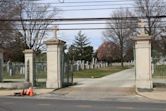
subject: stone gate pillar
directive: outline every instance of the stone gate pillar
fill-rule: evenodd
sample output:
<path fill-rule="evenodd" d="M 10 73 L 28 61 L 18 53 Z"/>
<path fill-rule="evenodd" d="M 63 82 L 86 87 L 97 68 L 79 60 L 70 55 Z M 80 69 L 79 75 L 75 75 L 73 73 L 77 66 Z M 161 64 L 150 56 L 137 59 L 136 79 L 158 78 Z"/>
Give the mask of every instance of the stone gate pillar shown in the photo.
<path fill-rule="evenodd" d="M 4 50 L 0 49 L 0 82 L 3 81 L 3 51 Z"/>
<path fill-rule="evenodd" d="M 62 86 L 63 77 L 64 69 L 63 71 L 64 65 L 64 46 L 65 42 L 61 40 L 55 39 L 50 40 L 46 41 L 47 49 L 47 78 L 46 87 L 49 88 L 61 88 Z"/>
<path fill-rule="evenodd" d="M 23 51 L 25 56 L 25 80 L 26 82 L 30 82 L 32 85 L 33 87 L 35 85 L 35 81 L 36 77 L 35 79 L 34 65 L 34 51 L 31 49 L 25 49 L 27 50 Z"/>
<path fill-rule="evenodd" d="M 145 34 L 144 27 L 145 27 L 144 23 L 145 22 L 141 20 L 141 23 L 140 21 L 139 26 L 143 29 L 141 29 L 140 33 L 136 39 L 134 39 L 135 41 L 135 60 L 136 76 L 136 88 L 139 90 L 145 89 L 147 90 L 151 90 L 153 89 L 152 80 L 151 62 L 151 37 L 149 35 Z"/>

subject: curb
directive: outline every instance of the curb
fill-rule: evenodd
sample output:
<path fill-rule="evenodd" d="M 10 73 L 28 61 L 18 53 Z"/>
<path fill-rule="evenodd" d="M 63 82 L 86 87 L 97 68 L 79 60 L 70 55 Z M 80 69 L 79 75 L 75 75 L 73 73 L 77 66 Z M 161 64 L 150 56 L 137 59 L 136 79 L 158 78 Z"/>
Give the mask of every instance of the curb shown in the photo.
<path fill-rule="evenodd" d="M 144 98 L 157 101 L 162 102 L 166 102 L 166 100 L 162 100 L 149 97 L 142 94 L 136 90 L 136 95 L 138 95 Z"/>

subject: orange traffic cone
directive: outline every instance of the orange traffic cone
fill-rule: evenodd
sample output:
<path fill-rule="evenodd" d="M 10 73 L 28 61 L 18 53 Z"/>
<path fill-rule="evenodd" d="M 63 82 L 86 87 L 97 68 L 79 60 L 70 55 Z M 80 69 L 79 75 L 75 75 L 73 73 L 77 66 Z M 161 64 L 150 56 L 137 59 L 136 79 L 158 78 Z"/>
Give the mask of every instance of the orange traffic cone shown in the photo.
<path fill-rule="evenodd" d="M 34 96 L 33 88 L 31 86 L 29 89 L 29 96 Z"/>
<path fill-rule="evenodd" d="M 21 92 L 21 96 L 27 95 L 26 94 L 26 90 L 23 89 Z"/>
<path fill-rule="evenodd" d="M 30 93 L 30 89 L 29 91 L 30 88 L 26 90 L 26 95 L 29 95 Z"/>

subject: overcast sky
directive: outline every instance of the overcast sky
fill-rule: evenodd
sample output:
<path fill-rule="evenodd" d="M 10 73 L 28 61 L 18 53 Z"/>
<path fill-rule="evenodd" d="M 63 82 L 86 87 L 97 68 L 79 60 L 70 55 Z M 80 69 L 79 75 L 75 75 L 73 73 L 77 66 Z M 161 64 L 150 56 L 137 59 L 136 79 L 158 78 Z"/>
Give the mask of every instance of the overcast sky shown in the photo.
<path fill-rule="evenodd" d="M 58 3 L 58 0 L 46 0 L 43 2 L 47 3 L 51 3 L 51 6 L 55 6 L 61 10 L 57 16 L 60 18 L 83 18 L 108 17 L 110 16 L 113 10 L 116 10 L 113 8 L 128 7 L 132 7 L 133 3 L 131 0 L 64 0 L 64 3 Z M 94 48 L 96 50 L 103 41 L 103 31 L 105 30 L 83 30 L 82 32 L 88 37 L 91 43 L 91 44 Z M 70 45 L 73 41 L 76 34 L 77 36 L 77 34 L 79 30 L 69 31 L 62 31 L 64 30 L 58 32 L 60 38 L 65 41 Z M 102 24 L 98 25 L 68 25 L 67 26 L 61 25 L 57 27 L 61 28 L 98 28 L 102 28 L 106 27 L 105 24 Z M 83 3 L 67 3 L 69 2 L 85 2 Z M 94 10 L 79 10 L 81 9 L 96 9 Z M 105 9 L 105 10 L 102 8 L 111 8 L 109 9 Z M 98 21 L 94 21 L 93 23 L 98 22 L 100 22 Z M 100 21 L 101 22 L 106 22 L 104 21 Z M 95 1 L 97 2 L 94 2 Z"/>

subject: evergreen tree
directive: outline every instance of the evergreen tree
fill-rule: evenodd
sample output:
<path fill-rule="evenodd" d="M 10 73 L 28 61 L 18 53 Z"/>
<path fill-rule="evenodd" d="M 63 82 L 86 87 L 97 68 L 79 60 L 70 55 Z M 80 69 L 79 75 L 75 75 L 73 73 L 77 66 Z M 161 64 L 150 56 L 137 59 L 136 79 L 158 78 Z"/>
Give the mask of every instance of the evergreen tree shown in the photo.
<path fill-rule="evenodd" d="M 68 54 L 70 60 L 81 60 L 90 61 L 92 58 L 93 51 L 93 47 L 89 45 L 91 44 L 90 43 L 86 35 L 84 34 L 80 31 L 79 31 L 77 35 L 75 37 L 74 43 L 69 47 Z"/>

